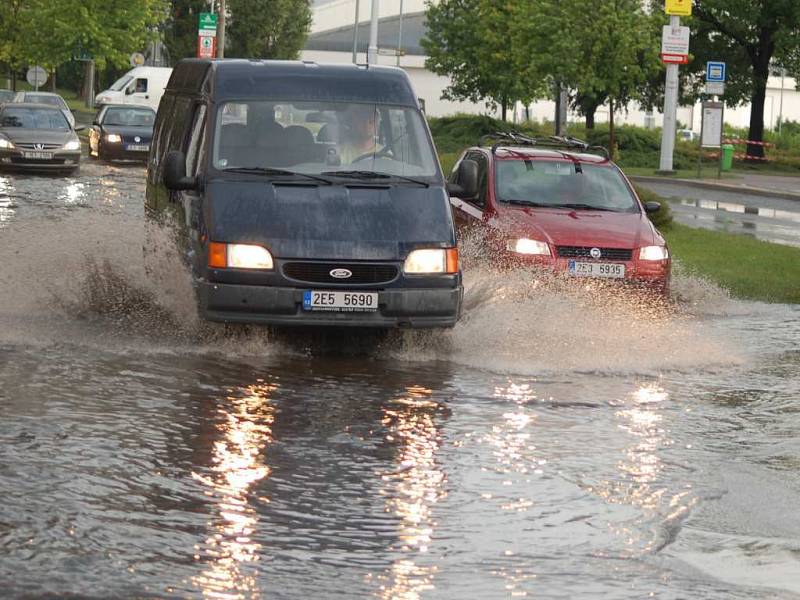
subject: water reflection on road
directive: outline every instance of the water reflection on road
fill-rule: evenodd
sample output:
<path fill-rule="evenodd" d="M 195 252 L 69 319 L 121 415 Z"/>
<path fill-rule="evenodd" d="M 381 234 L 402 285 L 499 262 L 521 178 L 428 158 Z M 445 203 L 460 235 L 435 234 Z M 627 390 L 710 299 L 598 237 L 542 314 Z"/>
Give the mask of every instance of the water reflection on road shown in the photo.
<path fill-rule="evenodd" d="M 0 177 L 0 548 L 0 589 L 2 598 L 510 598 L 800 598 L 800 520 L 796 507 L 800 484 L 800 353 L 800 308 L 734 302 L 708 286 L 684 284 L 687 306 L 665 311 L 619 298 L 593 298 L 530 285 L 530 280 L 470 271 L 466 319 L 451 333 L 376 337 L 275 335 L 256 328 L 210 327 L 165 310 L 146 288 L 140 267 L 142 168 L 85 166 L 78 178 Z"/>

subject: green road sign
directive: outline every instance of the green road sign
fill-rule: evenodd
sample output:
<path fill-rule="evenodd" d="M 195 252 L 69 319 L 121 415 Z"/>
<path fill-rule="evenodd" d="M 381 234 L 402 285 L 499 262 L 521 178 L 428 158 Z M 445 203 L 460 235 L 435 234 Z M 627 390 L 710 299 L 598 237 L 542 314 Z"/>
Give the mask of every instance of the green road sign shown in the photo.
<path fill-rule="evenodd" d="M 217 26 L 217 15 L 213 13 L 200 13 L 199 18 L 199 32 L 201 35 L 205 32 L 216 32 Z"/>

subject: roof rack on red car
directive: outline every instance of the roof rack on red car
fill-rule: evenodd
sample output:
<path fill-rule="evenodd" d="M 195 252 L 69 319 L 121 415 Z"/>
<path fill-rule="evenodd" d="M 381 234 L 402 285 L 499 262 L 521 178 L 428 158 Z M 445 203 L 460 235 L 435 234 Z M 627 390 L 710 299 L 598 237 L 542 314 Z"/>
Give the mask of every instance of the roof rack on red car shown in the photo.
<path fill-rule="evenodd" d="M 544 149 L 563 150 L 561 149 L 576 150 L 580 152 L 601 153 L 605 160 L 610 160 L 610 154 L 604 146 L 592 146 L 587 142 L 570 136 L 555 136 L 533 137 L 514 131 L 507 132 L 497 132 L 482 136 L 479 140 L 479 146 L 484 146 L 487 142 L 492 142 L 491 150 L 493 155 L 498 148 L 509 145 L 536 147 Z"/>

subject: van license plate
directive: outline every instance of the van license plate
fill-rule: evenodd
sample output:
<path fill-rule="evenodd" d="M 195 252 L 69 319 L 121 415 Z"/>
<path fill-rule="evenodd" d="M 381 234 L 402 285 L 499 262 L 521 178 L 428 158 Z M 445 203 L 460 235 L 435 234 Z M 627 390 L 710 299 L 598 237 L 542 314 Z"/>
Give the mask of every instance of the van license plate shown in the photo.
<path fill-rule="evenodd" d="M 378 292 L 353 292 L 308 290 L 303 294 L 303 309 L 309 311 L 363 312 L 377 311 L 378 307 Z"/>
<path fill-rule="evenodd" d="M 571 260 L 568 263 L 568 270 L 571 275 L 580 276 L 612 278 L 624 278 L 625 274 L 625 265 L 616 263 L 604 263 L 582 262 Z"/>
<path fill-rule="evenodd" d="M 50 160 L 54 157 L 52 152 L 39 152 L 35 151 L 33 152 L 24 152 L 23 155 L 25 159 L 42 160 Z"/>

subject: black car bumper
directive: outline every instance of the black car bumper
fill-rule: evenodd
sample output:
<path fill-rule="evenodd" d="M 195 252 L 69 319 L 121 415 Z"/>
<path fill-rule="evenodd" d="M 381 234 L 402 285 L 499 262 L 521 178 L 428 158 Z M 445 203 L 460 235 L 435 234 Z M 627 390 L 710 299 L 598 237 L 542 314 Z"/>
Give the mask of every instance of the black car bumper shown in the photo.
<path fill-rule="evenodd" d="M 42 171 L 64 171 L 73 170 L 79 167 L 81 154 L 80 150 L 70 151 L 57 150 L 55 151 L 45 151 L 52 156 L 48 158 L 29 158 L 25 156 L 24 152 L 18 149 L 12 149 L 10 150 L 0 150 L 0 167 L 8 169 L 19 170 Z"/>
<path fill-rule="evenodd" d="M 418 328 L 449 328 L 455 325 L 460 315 L 463 293 L 462 285 L 450 288 L 398 288 L 378 291 L 378 310 L 371 312 L 341 312 L 307 311 L 303 309 L 303 288 L 211 283 L 202 281 L 198 283 L 199 304 L 201 316 L 212 321 L 281 325 L 397 328 L 401 327 Z"/>

